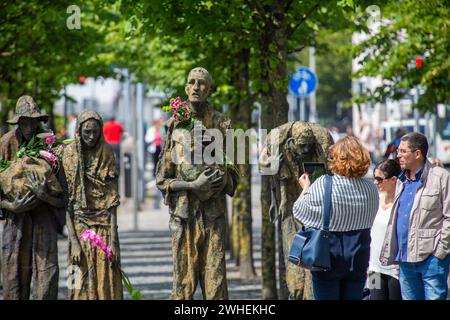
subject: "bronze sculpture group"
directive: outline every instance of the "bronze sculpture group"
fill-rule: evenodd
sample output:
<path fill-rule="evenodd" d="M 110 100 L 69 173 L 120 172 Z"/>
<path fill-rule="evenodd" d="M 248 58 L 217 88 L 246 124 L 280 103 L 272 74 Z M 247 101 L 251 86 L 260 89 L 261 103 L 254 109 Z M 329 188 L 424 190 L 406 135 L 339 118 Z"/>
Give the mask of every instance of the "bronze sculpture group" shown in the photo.
<path fill-rule="evenodd" d="M 110 146 L 103 140 L 102 119 L 95 111 L 85 111 L 79 114 L 77 121 L 77 139 L 65 148 L 59 166 L 51 161 L 47 164 L 38 155 L 17 157 L 21 148 L 32 142 L 36 135 L 42 132 L 41 123 L 48 121 L 48 116 L 41 112 L 31 96 L 21 96 L 16 104 L 16 116 L 8 123 L 19 125 L 0 139 L 0 155 L 2 160 L 12 162 L 11 166 L 0 173 L 1 189 L 1 198 L 0 207 L 4 221 L 4 227 L 2 241 L 2 278 L 4 299 L 24 300 L 29 299 L 31 287 L 33 299 L 58 299 L 58 286 L 57 215 L 67 212 L 67 222 L 69 241 L 69 265 L 76 266 L 80 278 L 77 282 L 78 286 L 69 289 L 69 299 L 123 299 L 123 294 L 120 270 L 120 253 L 117 227 L 116 210 L 119 204 L 118 179 L 113 152 Z M 92 230 L 109 244 L 111 249 L 111 259 L 91 243 L 80 239 L 81 232 L 86 229 Z M 18 195 L 13 199 L 9 199 L 11 193 Z"/>
<path fill-rule="evenodd" d="M 97 112 L 87 110 L 79 114 L 76 129 L 77 139 L 62 150 L 60 164 L 51 171 L 44 165 L 35 164 L 41 171 L 30 168 L 29 157 L 21 158 L 22 165 L 13 178 L 21 182 L 8 186 L 12 190 L 18 190 L 17 195 L 11 199 L 0 187 L 0 207 L 4 222 L 2 257 L 3 290 L 5 299 L 29 299 L 31 281 L 33 299 L 56 299 L 58 294 L 58 274 L 56 214 L 66 213 L 69 252 L 68 265 L 77 267 L 79 277 L 77 286 L 69 289 L 68 299 L 123 299 L 120 265 L 120 250 L 117 226 L 117 209 L 119 205 L 118 176 L 113 151 L 103 138 L 103 120 Z M 171 118 L 166 123 L 167 139 L 157 165 L 156 184 L 169 208 L 173 259 L 173 280 L 172 299 L 192 299 L 199 282 L 204 299 L 228 299 L 225 256 L 226 230 L 226 210 L 223 195 L 233 196 L 239 177 L 223 163 L 193 162 L 190 152 L 199 144 L 203 146 L 194 133 L 196 129 L 203 133 L 216 128 L 225 138 L 231 126 L 230 120 L 208 103 L 212 83 L 210 73 L 205 68 L 194 68 L 189 73 L 185 89 L 189 102 L 188 108 L 196 123 L 191 130 L 182 130 L 179 119 Z M 291 122 L 278 127 L 278 152 L 274 152 L 268 135 L 262 153 L 261 168 L 269 166 L 275 159 L 281 164 L 272 176 L 272 196 L 271 217 L 273 221 L 280 219 L 282 227 L 281 238 L 286 259 L 286 279 L 291 299 L 311 299 L 309 272 L 287 262 L 287 252 L 290 242 L 299 226 L 292 216 L 292 206 L 300 192 L 297 179 L 302 173 L 302 162 L 326 162 L 326 153 L 333 142 L 327 130 L 318 125 L 304 122 Z M 13 162 L 18 160 L 16 155 L 22 145 L 42 131 L 41 122 L 46 122 L 49 117 L 40 111 L 32 97 L 23 96 L 17 101 L 15 118 L 8 122 L 18 126 L 0 139 L 0 159 Z M 81 237 L 84 230 L 92 230 L 109 244 L 111 251 L 109 256 Z M 8 170 L 9 176 L 13 170 L 11 166 Z"/>

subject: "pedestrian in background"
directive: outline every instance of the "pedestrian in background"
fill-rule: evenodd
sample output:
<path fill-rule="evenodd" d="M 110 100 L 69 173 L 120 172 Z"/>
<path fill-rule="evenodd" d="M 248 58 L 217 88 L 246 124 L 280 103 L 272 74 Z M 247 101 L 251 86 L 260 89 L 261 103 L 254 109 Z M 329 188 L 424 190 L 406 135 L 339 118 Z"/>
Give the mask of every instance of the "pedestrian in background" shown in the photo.
<path fill-rule="evenodd" d="M 116 121 L 114 115 L 104 124 L 103 131 L 104 136 L 106 142 L 111 145 L 115 156 L 116 161 L 116 165 L 118 173 L 120 173 L 120 168 L 121 154 L 120 145 L 122 140 L 122 136 L 124 132 L 122 125 Z"/>
<path fill-rule="evenodd" d="M 69 121 L 68 130 L 67 132 L 68 138 L 73 139 L 75 138 L 76 128 L 76 124 L 77 114 L 75 113 L 71 113 Z"/>
<path fill-rule="evenodd" d="M 157 119 L 159 120 L 154 120 L 152 125 L 147 131 L 145 137 L 145 142 L 149 145 L 147 150 L 151 154 L 152 158 L 153 166 L 153 176 L 156 177 L 156 168 L 162 148 L 163 135 L 161 131 L 162 119 Z"/>
<path fill-rule="evenodd" d="M 374 182 L 379 192 L 380 197 L 379 208 L 371 230 L 371 245 L 369 267 L 369 278 L 370 300 L 401 300 L 400 285 L 398 279 L 399 273 L 398 266 L 382 266 L 379 259 L 387 227 L 391 213 L 394 200 L 395 190 L 398 177 L 401 172 L 401 168 L 397 161 L 389 159 L 381 162 L 374 168 Z"/>
<path fill-rule="evenodd" d="M 349 124 L 346 128 L 346 135 L 349 136 L 354 136 L 354 132 L 352 126 L 350 125 Z"/>
<path fill-rule="evenodd" d="M 400 143 L 400 140 L 402 136 L 406 134 L 406 130 L 402 128 L 398 128 L 400 129 L 397 129 L 395 135 L 395 139 L 391 142 L 388 145 L 385 152 L 384 157 L 386 158 L 390 158 L 391 155 L 393 155 L 393 159 L 397 159 L 397 150 Z"/>
<path fill-rule="evenodd" d="M 370 155 L 371 160 L 374 162 L 376 161 L 374 152 L 375 150 L 375 142 L 374 135 L 373 135 L 371 127 L 366 122 L 362 122 L 360 128 L 360 132 L 359 130 L 358 136 L 362 144 L 368 151 Z"/>
<path fill-rule="evenodd" d="M 370 157 L 368 152 L 355 137 L 348 136 L 343 138 L 332 146 L 329 168 L 334 174 L 332 178 L 331 214 L 330 227 L 330 246 L 331 270 L 326 272 L 312 271 L 313 294 L 316 300 L 362 300 L 370 254 L 370 230 L 377 212 L 379 199 L 377 190 L 374 184 L 364 179 L 370 165 Z M 321 228 L 322 224 L 323 199 L 325 191 L 325 176 L 321 176 L 311 186 L 308 174 L 303 174 L 299 179 L 299 183 L 303 191 L 295 203 L 293 209 L 294 216 L 306 227 Z"/>
<path fill-rule="evenodd" d="M 401 139 L 398 150 L 398 156 L 400 165 L 403 170 L 397 182 L 394 208 L 389 221 L 380 258 L 382 265 L 388 265 L 399 264 L 399 276 L 402 298 L 406 300 L 443 300 L 447 299 L 448 290 L 447 281 L 450 259 L 449 255 L 450 247 L 450 174 L 444 169 L 433 165 L 427 160 L 428 144 L 426 137 L 419 133 L 414 132 L 404 135 Z"/>

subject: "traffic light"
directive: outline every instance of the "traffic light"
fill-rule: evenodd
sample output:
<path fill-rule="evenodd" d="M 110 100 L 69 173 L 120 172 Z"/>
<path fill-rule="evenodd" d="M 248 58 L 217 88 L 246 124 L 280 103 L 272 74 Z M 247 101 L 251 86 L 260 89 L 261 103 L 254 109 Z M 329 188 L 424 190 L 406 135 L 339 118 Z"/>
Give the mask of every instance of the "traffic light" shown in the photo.
<path fill-rule="evenodd" d="M 80 84 L 85 84 L 85 83 L 87 79 L 86 77 L 81 75 L 80 77 L 79 75 L 79 79 L 78 79 Z"/>
<path fill-rule="evenodd" d="M 421 68 L 422 67 L 423 59 L 423 58 L 419 56 L 419 57 L 416 58 L 415 61 L 418 68 Z"/>

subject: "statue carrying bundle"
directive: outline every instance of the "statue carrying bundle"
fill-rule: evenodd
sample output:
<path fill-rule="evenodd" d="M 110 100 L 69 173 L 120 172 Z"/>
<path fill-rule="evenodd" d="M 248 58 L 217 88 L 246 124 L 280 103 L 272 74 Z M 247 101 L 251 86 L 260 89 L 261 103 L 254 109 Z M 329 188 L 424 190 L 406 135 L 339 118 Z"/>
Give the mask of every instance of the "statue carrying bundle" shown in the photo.
<path fill-rule="evenodd" d="M 47 190 L 50 195 L 56 197 L 62 194 L 63 189 L 57 178 L 56 174 L 59 168 L 58 154 L 62 152 L 63 144 L 71 141 L 67 140 L 63 142 L 57 142 L 55 137 L 52 132 L 46 132 L 35 135 L 29 142 L 22 144 L 16 154 L 16 160 L 12 161 L 1 160 L 0 174 L 1 198 L 13 201 L 18 198 L 23 198 L 29 191 L 28 185 L 30 174 L 36 175 L 39 180 L 47 181 Z"/>

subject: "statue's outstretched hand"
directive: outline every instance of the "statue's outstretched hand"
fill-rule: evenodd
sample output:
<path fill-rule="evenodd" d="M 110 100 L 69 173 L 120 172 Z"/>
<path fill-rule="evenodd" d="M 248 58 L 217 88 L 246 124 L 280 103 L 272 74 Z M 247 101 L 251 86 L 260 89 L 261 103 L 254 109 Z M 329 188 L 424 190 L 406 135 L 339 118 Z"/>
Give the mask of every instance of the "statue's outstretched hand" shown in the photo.
<path fill-rule="evenodd" d="M 13 201 L 11 202 L 6 200 L 2 200 L 1 203 L 1 208 L 2 208 L 11 212 L 16 213 L 22 213 L 30 210 L 36 207 L 36 206 L 39 202 L 39 201 L 34 194 L 30 191 L 29 191 L 21 198 L 17 198 Z"/>
<path fill-rule="evenodd" d="M 223 180 L 223 175 L 220 175 L 218 170 L 211 171 L 213 169 L 209 168 L 200 174 L 196 180 L 191 185 L 193 193 L 202 200 L 206 200 L 212 194 L 219 191 L 222 187 L 223 183 L 222 178 Z"/>
<path fill-rule="evenodd" d="M 73 240 L 71 240 L 71 251 L 72 263 L 76 265 L 80 265 L 81 261 L 82 251 L 81 244 L 80 246 L 79 240 L 75 239 Z"/>
<path fill-rule="evenodd" d="M 47 182 L 45 177 L 39 177 L 39 175 L 34 172 L 29 172 L 27 175 L 28 183 L 24 185 L 31 191 L 35 194 L 38 199 L 45 201 L 47 193 L 46 192 L 47 188 L 46 184 Z"/>

